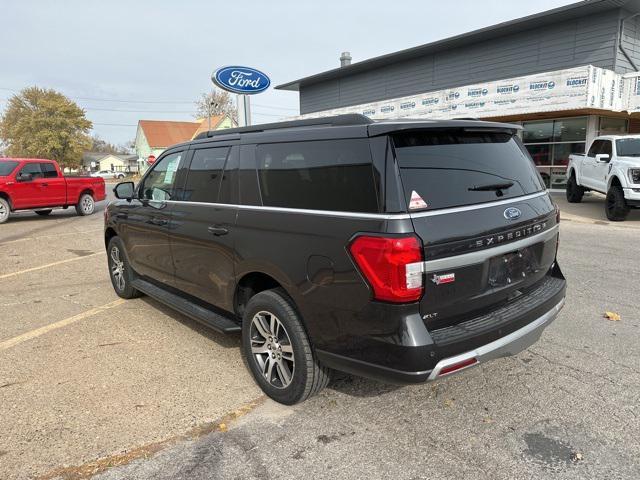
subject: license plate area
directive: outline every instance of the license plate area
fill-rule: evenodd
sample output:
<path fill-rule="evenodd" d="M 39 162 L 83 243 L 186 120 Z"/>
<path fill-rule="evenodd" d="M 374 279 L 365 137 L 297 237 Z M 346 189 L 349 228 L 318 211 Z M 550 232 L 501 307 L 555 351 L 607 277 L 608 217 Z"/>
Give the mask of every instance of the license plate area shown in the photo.
<path fill-rule="evenodd" d="M 496 288 L 517 284 L 525 280 L 530 275 L 539 271 L 539 263 L 533 249 L 529 247 L 517 251 L 493 258 L 490 261 L 488 282 L 491 287 Z"/>

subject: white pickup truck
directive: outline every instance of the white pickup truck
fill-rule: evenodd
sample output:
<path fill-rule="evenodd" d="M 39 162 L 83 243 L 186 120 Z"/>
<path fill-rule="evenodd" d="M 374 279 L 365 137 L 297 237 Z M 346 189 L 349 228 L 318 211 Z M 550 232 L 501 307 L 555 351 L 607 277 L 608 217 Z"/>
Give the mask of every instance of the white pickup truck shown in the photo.
<path fill-rule="evenodd" d="M 567 171 L 567 185 L 566 192 L 567 200 L 571 203 L 577 203 L 581 201 L 585 191 L 596 191 L 606 195 L 605 210 L 608 219 L 612 221 L 624 221 L 631 208 L 640 208 L 640 135 L 608 135 L 595 138 L 586 155 L 571 155 Z"/>

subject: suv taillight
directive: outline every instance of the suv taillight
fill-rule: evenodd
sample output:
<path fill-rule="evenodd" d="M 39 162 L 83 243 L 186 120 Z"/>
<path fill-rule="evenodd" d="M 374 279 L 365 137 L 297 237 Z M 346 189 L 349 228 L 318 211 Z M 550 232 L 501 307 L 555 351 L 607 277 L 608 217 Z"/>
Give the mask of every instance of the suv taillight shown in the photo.
<path fill-rule="evenodd" d="M 349 249 L 362 274 L 373 289 L 374 299 L 382 301 L 397 303 L 406 303 L 418 301 L 424 292 L 422 267 L 423 255 L 421 242 L 414 236 L 393 237 L 367 236 L 359 236 L 350 244 Z"/>

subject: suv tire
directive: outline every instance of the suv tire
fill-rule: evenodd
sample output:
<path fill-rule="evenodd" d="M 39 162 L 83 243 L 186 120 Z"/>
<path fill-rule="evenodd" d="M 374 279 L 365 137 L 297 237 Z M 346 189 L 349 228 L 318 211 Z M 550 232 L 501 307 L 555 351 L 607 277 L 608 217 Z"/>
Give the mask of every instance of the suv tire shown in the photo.
<path fill-rule="evenodd" d="M 4 223 L 9 219 L 10 213 L 10 209 L 11 211 L 8 201 L 3 198 L 0 197 L 0 224 Z"/>
<path fill-rule="evenodd" d="M 138 298 L 142 294 L 132 286 L 132 282 L 134 275 L 128 260 L 122 240 L 117 236 L 110 239 L 107 249 L 107 255 L 110 278 L 114 289 L 117 295 L 125 299 Z"/>
<path fill-rule="evenodd" d="M 78 215 L 83 216 L 90 215 L 94 213 L 95 209 L 95 203 L 94 199 L 92 195 L 88 193 L 85 193 L 80 196 L 78 203 L 75 208 Z"/>
<path fill-rule="evenodd" d="M 282 289 L 262 291 L 252 297 L 247 305 L 243 316 L 242 339 L 242 348 L 246 361 L 255 380 L 264 392 L 274 400 L 282 404 L 291 405 L 301 402 L 314 395 L 324 388 L 330 380 L 329 369 L 319 364 L 302 323 L 293 303 Z"/>
<path fill-rule="evenodd" d="M 569 203 L 581 203 L 584 193 L 584 188 L 578 185 L 576 179 L 575 172 L 571 174 L 571 175 L 567 183 L 566 190 L 566 198 Z"/>
<path fill-rule="evenodd" d="M 611 221 L 625 221 L 630 209 L 626 203 L 622 187 L 618 185 L 612 185 L 609 189 L 606 198 L 605 207 L 607 218 Z"/>

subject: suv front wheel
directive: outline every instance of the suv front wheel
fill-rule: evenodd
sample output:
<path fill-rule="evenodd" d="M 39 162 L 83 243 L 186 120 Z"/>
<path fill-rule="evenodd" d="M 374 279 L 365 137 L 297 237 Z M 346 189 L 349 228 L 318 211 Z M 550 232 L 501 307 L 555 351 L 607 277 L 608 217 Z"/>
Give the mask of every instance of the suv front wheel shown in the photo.
<path fill-rule="evenodd" d="M 242 336 L 242 349 L 250 370 L 255 380 L 264 392 L 275 401 L 288 405 L 299 403 L 322 390 L 329 382 L 329 370 L 318 363 L 300 318 L 287 294 L 280 289 L 259 292 L 248 303 L 243 317 Z"/>
<path fill-rule="evenodd" d="M 132 287 L 132 281 L 134 277 L 133 272 L 126 256 L 123 243 L 120 238 L 116 236 L 110 240 L 107 248 L 109 272 L 113 287 L 117 295 L 125 299 L 131 299 L 141 296 L 140 292 Z"/>

